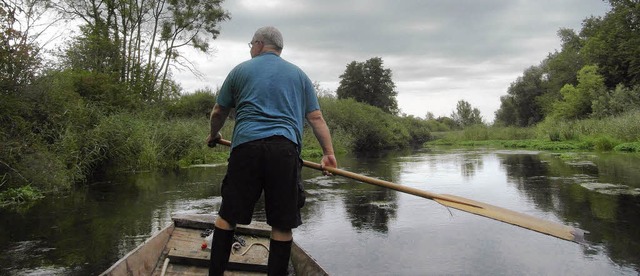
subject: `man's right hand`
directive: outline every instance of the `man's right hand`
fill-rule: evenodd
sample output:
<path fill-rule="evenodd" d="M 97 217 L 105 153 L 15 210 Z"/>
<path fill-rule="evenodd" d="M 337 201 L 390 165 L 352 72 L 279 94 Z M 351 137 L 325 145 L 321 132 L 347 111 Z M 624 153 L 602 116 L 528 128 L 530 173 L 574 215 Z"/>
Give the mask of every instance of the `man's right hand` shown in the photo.
<path fill-rule="evenodd" d="M 208 146 L 208 147 L 212 148 L 216 146 L 216 145 L 222 138 L 221 134 L 218 132 L 215 136 L 210 134 L 208 136 L 206 141 Z"/>
<path fill-rule="evenodd" d="M 323 174 L 329 176 L 333 175 L 328 171 L 324 169 L 326 167 L 337 168 L 337 161 L 335 157 L 335 155 L 331 154 L 329 155 L 323 155 L 323 157 L 321 161 L 321 166 L 323 170 Z"/>

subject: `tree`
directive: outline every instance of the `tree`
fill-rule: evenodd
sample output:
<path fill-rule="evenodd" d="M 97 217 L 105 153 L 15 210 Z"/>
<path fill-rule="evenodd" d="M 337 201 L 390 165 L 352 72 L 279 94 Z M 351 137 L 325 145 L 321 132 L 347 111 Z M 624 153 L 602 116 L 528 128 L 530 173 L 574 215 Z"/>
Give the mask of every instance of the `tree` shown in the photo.
<path fill-rule="evenodd" d="M 612 8 L 604 17 L 592 17 L 586 20 L 583 24 L 582 36 L 587 38 L 583 51 L 582 51 L 590 64 L 597 64 L 608 88 L 613 88 L 619 84 L 623 84 L 628 87 L 640 84 L 640 5 L 638 1 L 620 0 L 608 0 Z"/>
<path fill-rule="evenodd" d="M 119 81 L 127 84 L 132 90 L 141 94 L 142 98 L 148 101 L 159 101 L 174 87 L 169 80 L 171 68 L 185 68 L 196 74 L 200 74 L 187 59 L 181 54 L 180 49 L 184 47 L 191 47 L 207 54 L 210 50 L 209 39 L 216 39 L 219 34 L 219 23 L 230 18 L 229 14 L 220 7 L 222 0 L 143 0 L 133 1 L 111 0 L 58 0 L 56 6 L 59 12 L 66 16 L 84 21 L 81 35 L 70 46 L 66 54 L 69 64 L 75 69 L 89 70 L 100 73 L 115 74 Z"/>
<path fill-rule="evenodd" d="M 604 107 L 598 105 L 597 100 L 602 97 L 606 97 L 607 91 L 604 82 L 604 78 L 598 74 L 598 66 L 590 65 L 582 68 L 578 73 L 578 85 L 574 86 L 570 84 L 565 85 L 560 91 L 563 97 L 562 101 L 558 102 L 554 105 L 554 117 L 562 119 L 580 119 L 585 118 L 592 113 L 594 102 L 599 109 L 603 109 Z"/>
<path fill-rule="evenodd" d="M 541 121 L 544 116 L 543 110 L 538 99 L 540 96 L 544 95 L 547 90 L 544 81 L 544 69 L 540 66 L 532 66 L 524 71 L 523 76 L 518 77 L 516 81 L 512 83 L 508 89 L 508 93 L 512 99 L 515 110 L 512 114 L 516 115 L 515 121 L 517 126 L 529 126 Z"/>
<path fill-rule="evenodd" d="M 425 120 L 435 120 L 435 115 L 431 112 L 427 112 L 427 114 L 425 116 Z"/>
<path fill-rule="evenodd" d="M 39 48 L 30 35 L 29 30 L 33 8 L 33 3 L 22 3 L 22 1 L 15 1 L 8 3 L 3 0 L 0 4 L 0 94 L 14 94 L 21 90 L 32 81 L 40 65 Z M 18 16 L 27 18 L 28 22 L 18 22 Z M 25 30 L 19 28 L 24 26 Z"/>
<path fill-rule="evenodd" d="M 500 96 L 501 105 L 499 109 L 495 113 L 495 118 L 494 122 L 498 125 L 507 126 L 513 126 L 517 125 L 517 113 L 513 97 L 510 95 Z"/>
<path fill-rule="evenodd" d="M 562 99 L 560 91 L 565 84 L 577 85 L 577 73 L 585 64 L 584 58 L 581 51 L 585 41 L 571 29 L 561 28 L 558 32 L 558 36 L 560 37 L 562 44 L 561 50 L 550 53 L 546 59 L 542 62 L 541 67 L 543 72 L 542 77 L 543 79 L 541 84 L 545 87 L 545 91 L 540 95 L 536 97 L 536 101 L 545 116 L 551 113 L 553 108 L 553 104 Z"/>
<path fill-rule="evenodd" d="M 347 65 L 345 72 L 339 77 L 341 78 L 340 85 L 336 92 L 339 99 L 343 99 L 352 98 L 356 101 L 366 103 L 379 108 L 388 113 L 396 115 L 399 111 L 396 99 L 397 93 L 395 90 L 395 85 L 392 79 L 392 70 L 383 68 L 383 60 L 378 57 L 370 59 L 363 63 L 354 61 Z"/>
<path fill-rule="evenodd" d="M 458 123 L 459 126 L 465 127 L 473 125 L 482 124 L 482 119 L 479 109 L 471 107 L 471 104 L 464 100 L 459 100 L 456 107 L 456 111 L 452 113 L 451 118 Z"/>
<path fill-rule="evenodd" d="M 443 116 L 441 116 L 435 119 L 438 123 L 439 123 L 447 127 L 448 128 L 447 131 L 450 130 L 459 129 L 460 127 L 459 123 L 453 119 L 449 117 Z"/>

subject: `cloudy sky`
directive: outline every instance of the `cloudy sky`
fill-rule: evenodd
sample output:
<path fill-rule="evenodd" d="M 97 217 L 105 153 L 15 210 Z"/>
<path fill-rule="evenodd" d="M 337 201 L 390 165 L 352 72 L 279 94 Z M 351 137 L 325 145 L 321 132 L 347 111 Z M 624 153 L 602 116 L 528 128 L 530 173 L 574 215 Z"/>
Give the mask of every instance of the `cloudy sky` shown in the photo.
<path fill-rule="evenodd" d="M 248 44 L 257 28 L 268 25 L 276 26 L 283 33 L 285 46 L 282 57 L 302 68 L 312 80 L 320 83 L 323 88 L 335 91 L 339 83 L 339 77 L 351 61 L 361 62 L 373 57 L 383 58 L 385 68 L 391 69 L 398 94 L 397 100 L 402 113 L 423 117 L 430 111 L 437 116 L 449 116 L 459 100 L 465 100 L 479 109 L 485 121 L 491 122 L 500 104 L 499 97 L 506 94 L 509 86 L 527 67 L 540 64 L 547 54 L 561 48 L 557 33 L 560 28 L 571 28 L 579 32 L 583 19 L 592 16 L 603 16 L 610 8 L 603 0 L 480 0 L 461 1 L 429 0 L 228 0 L 223 3 L 223 8 L 230 12 L 232 19 L 221 24 L 221 36 L 211 44 L 216 48 L 213 55 L 193 55 L 195 67 L 204 74 L 204 79 L 198 79 L 188 72 L 176 72 L 175 77 L 187 92 L 206 87 L 215 89 L 221 85 L 228 72 L 237 64 L 250 58 Z"/>

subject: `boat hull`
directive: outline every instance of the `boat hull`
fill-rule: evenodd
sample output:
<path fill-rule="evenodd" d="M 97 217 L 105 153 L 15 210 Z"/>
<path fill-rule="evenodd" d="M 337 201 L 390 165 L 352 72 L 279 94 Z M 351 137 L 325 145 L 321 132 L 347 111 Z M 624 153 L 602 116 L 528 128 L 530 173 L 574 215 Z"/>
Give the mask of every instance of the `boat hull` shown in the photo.
<path fill-rule="evenodd" d="M 173 223 L 156 233 L 135 249 L 130 252 L 101 274 L 105 276 L 137 275 L 207 275 L 209 262 L 210 250 L 201 248 L 204 239 L 200 234 L 207 229 L 213 229 L 215 217 L 211 215 L 180 214 L 173 217 Z M 266 267 L 268 259 L 268 248 L 270 232 L 270 227 L 264 223 L 256 222 L 249 225 L 237 225 L 236 236 L 240 241 L 231 255 L 226 275 L 266 275 Z M 291 250 L 290 267 L 290 275 L 329 275 L 306 251 L 293 241 Z M 244 243 L 243 247 L 240 242 Z"/>

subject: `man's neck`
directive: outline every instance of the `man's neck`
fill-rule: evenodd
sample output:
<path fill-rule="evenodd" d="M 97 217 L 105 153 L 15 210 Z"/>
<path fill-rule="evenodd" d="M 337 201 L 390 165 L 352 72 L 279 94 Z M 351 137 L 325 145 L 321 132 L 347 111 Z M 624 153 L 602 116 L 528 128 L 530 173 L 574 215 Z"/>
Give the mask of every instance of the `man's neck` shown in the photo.
<path fill-rule="evenodd" d="M 260 54 L 261 55 L 267 53 L 271 53 L 276 55 L 279 56 L 280 56 L 281 53 L 282 52 L 275 49 L 271 48 L 264 47 Z"/>

